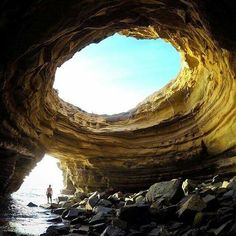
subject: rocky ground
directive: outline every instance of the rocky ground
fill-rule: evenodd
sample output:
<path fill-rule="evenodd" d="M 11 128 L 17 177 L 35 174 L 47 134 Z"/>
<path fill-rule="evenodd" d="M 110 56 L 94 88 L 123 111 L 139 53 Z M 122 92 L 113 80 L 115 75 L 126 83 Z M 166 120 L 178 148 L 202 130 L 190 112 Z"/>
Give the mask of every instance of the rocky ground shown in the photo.
<path fill-rule="evenodd" d="M 215 235 L 236 235 L 236 177 L 226 180 L 216 175 L 212 180 L 209 180 L 202 183 L 188 179 L 184 180 L 178 179 L 174 179 L 170 181 L 159 182 L 153 185 L 147 190 L 132 194 L 118 192 L 114 193 L 108 191 L 100 193 L 96 192 L 86 194 L 79 192 L 71 197 L 58 197 L 59 204 L 53 204 L 53 207 L 59 207 L 51 211 L 59 216 L 51 220 L 53 224 L 47 230 L 42 236 L 57 235 L 88 235 L 95 236 L 99 235 L 104 236 L 139 236 L 143 235 L 156 236 L 181 235 L 186 236 Z"/>

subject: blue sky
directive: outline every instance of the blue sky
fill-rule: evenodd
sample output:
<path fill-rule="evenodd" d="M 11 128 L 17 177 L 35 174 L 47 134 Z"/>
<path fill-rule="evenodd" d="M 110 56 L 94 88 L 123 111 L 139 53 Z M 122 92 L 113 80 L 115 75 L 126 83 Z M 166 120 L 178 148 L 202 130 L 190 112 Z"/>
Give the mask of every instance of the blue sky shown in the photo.
<path fill-rule="evenodd" d="M 148 96 L 161 88 L 171 80 L 175 78 L 180 71 L 181 61 L 180 55 L 172 45 L 160 39 L 154 40 L 138 40 L 131 37 L 127 37 L 116 34 L 105 39 L 98 44 L 92 44 L 75 54 L 73 58 L 65 63 L 57 69 L 54 87 L 59 90 L 59 95 L 62 99 L 75 105 L 88 112 L 92 112 L 98 114 L 113 114 L 126 111 L 133 108 Z"/>

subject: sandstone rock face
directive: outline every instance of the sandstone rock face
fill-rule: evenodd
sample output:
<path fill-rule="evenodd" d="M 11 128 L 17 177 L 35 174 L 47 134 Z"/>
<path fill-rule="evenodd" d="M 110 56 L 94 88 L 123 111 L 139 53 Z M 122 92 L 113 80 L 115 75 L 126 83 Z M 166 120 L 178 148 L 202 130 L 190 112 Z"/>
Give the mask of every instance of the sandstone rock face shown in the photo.
<path fill-rule="evenodd" d="M 147 187 L 155 182 L 180 176 L 189 177 L 208 177 L 214 174 L 231 174 L 235 172 L 236 120 L 236 82 L 235 77 L 236 65 L 235 54 L 236 44 L 235 15 L 236 9 L 234 1 L 192 0 L 187 1 L 183 0 L 172 1 L 168 0 L 106 1 L 58 1 L 54 0 L 42 1 L 37 0 L 27 1 L 6 0 L 0 3 L 1 56 L 0 61 L 0 183 L 1 195 L 7 194 L 18 189 L 24 178 L 46 152 L 59 159 L 66 178 L 66 183 L 77 190 L 81 189 L 88 190 L 109 188 L 129 190 Z M 182 55 L 183 67 L 178 77 L 164 88 L 151 95 L 131 111 L 111 116 L 90 114 L 61 100 L 53 89 L 54 76 L 57 67 L 72 57 L 74 53 L 91 43 L 97 42 L 117 32 L 138 38 L 162 38 L 173 44 Z"/>

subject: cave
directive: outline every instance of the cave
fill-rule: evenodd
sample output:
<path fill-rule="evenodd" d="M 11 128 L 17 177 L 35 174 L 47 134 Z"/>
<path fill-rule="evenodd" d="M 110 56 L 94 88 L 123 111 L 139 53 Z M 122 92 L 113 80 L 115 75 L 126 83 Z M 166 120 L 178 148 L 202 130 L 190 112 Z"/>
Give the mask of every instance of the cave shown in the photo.
<path fill-rule="evenodd" d="M 90 44 L 77 53 L 69 60 L 65 62 L 62 66 L 57 68 L 55 76 L 53 88 L 58 91 L 58 96 L 63 100 L 74 105 L 87 112 L 103 115 L 104 114 L 111 115 L 129 111 L 135 107 L 147 97 L 163 87 L 176 77 L 181 68 L 181 57 L 177 50 L 169 43 L 161 39 L 137 39 L 133 37 L 128 37 L 118 34 L 116 34 L 106 38 L 98 43 Z"/>
<path fill-rule="evenodd" d="M 236 31 L 234 27 L 236 20 L 236 7 L 234 1 L 191 0 L 166 1 L 162 0 L 152 1 L 139 0 L 133 1 L 73 1 L 37 0 L 20 2 L 15 0 L 7 0 L 0 3 L 1 8 L 0 29 L 1 33 L 0 100 L 0 161 L 1 165 L 0 180 L 0 195 L 5 196 L 19 189 L 24 179 L 46 153 L 55 157 L 60 161 L 65 178 L 66 188 L 81 191 L 103 190 L 109 188 L 125 191 L 133 191 L 146 188 L 157 181 L 175 178 L 179 176 L 204 179 L 218 174 L 229 176 L 236 174 L 236 148 L 236 115 L 235 103 L 236 91 L 235 68 Z M 159 91 L 151 95 L 130 111 L 114 115 L 99 115 L 88 113 L 73 105 L 61 100 L 53 86 L 56 69 L 76 53 L 91 43 L 96 43 L 116 33 L 139 39 L 163 39 L 172 44 L 181 54 L 184 66 L 176 79 Z"/>

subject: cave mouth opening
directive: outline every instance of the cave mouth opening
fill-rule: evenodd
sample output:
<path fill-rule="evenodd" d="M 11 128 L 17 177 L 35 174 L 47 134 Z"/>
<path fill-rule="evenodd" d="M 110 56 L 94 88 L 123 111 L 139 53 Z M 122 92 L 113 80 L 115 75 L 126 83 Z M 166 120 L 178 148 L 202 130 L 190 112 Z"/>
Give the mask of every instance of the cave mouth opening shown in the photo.
<path fill-rule="evenodd" d="M 176 50 L 172 44 L 160 39 L 138 39 L 117 34 L 108 37 L 97 44 L 91 44 L 75 54 L 72 59 L 65 62 L 56 72 L 54 84 L 54 88 L 58 91 L 60 98 L 90 113 L 111 115 L 128 111 L 135 107 L 147 97 L 165 86 L 172 80 L 176 78 L 181 69 L 181 58 L 180 53 Z"/>
<path fill-rule="evenodd" d="M 53 199 L 57 197 L 60 193 L 63 188 L 63 175 L 62 171 L 58 168 L 58 160 L 51 156 L 45 155 L 41 161 L 37 163 L 35 167 L 25 179 L 23 183 L 18 191 L 12 194 L 12 197 L 17 200 L 26 204 L 30 202 L 39 205 L 47 203 L 46 194 L 46 190 L 49 184 L 51 184 L 53 189 Z"/>

